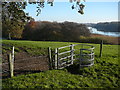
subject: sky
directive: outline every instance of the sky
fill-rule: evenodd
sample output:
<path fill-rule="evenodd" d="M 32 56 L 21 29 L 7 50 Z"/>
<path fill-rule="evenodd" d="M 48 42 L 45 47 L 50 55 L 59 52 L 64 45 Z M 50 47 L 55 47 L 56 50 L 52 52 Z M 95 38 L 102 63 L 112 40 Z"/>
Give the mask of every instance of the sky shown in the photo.
<path fill-rule="evenodd" d="M 45 7 L 42 10 L 41 14 L 38 16 L 36 16 L 36 9 L 37 11 L 36 5 L 32 5 L 30 4 L 29 6 L 29 3 L 25 11 L 25 12 L 29 12 L 29 15 L 33 17 L 36 21 L 49 21 L 54 22 L 52 21 L 62 22 L 67 21 L 81 23 L 92 23 L 105 22 L 118 21 L 118 4 L 117 0 L 112 0 L 113 1 L 111 2 L 91 2 L 95 0 L 89 0 L 89 2 L 83 2 L 81 3 L 85 4 L 84 15 L 79 14 L 77 11 L 78 10 L 72 10 L 71 5 L 72 7 L 73 3 L 68 2 L 65 0 L 67 2 L 59 2 L 60 1 L 58 0 L 58 2 L 55 2 L 54 1 L 54 6 L 51 6 L 45 3 Z M 108 0 L 110 1 L 112 1 L 110 0 Z"/>

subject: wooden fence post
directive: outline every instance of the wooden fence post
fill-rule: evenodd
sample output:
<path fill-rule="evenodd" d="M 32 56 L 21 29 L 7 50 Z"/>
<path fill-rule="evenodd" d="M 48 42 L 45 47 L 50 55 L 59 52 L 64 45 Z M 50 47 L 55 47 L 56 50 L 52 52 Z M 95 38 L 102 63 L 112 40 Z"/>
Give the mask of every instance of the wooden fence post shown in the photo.
<path fill-rule="evenodd" d="M 73 60 L 74 50 L 73 52 L 74 48 L 74 45 L 72 43 L 70 47 L 71 55 L 71 64 L 73 64 Z"/>
<path fill-rule="evenodd" d="M 8 38 L 10 41 L 11 39 L 11 33 L 9 33 Z"/>
<path fill-rule="evenodd" d="M 14 64 L 14 47 L 13 45 L 12 52 L 12 61 Z"/>
<path fill-rule="evenodd" d="M 49 68 L 52 69 L 52 63 L 53 65 L 52 58 L 51 51 L 51 47 L 48 47 L 48 51 L 49 63 Z"/>
<path fill-rule="evenodd" d="M 55 69 L 58 69 L 58 48 L 55 48 Z"/>
<path fill-rule="evenodd" d="M 11 53 L 8 55 L 8 60 L 10 72 L 10 77 L 13 77 L 14 75 L 13 69 L 13 65 Z"/>
<path fill-rule="evenodd" d="M 80 49 L 80 56 L 79 61 L 80 59 L 79 64 L 79 68 L 81 68 L 82 56 L 82 49 Z"/>
<path fill-rule="evenodd" d="M 102 40 L 100 44 L 100 52 L 99 57 L 102 57 L 102 52 L 103 40 Z"/>

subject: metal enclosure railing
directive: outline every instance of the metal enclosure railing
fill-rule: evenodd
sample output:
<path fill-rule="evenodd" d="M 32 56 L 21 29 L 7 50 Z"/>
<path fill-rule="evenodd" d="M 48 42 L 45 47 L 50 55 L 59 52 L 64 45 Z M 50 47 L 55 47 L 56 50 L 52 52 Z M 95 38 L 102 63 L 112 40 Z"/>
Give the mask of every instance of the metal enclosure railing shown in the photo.
<path fill-rule="evenodd" d="M 54 66 L 54 69 L 60 69 L 64 68 L 73 64 L 75 60 L 78 60 L 78 62 L 80 66 L 81 67 L 90 66 L 94 65 L 94 49 L 95 47 L 91 45 L 81 44 L 73 44 L 66 46 L 57 48 L 55 49 L 54 58 L 52 61 Z"/>
<path fill-rule="evenodd" d="M 94 50 L 93 52 L 94 48 L 95 47 L 88 49 L 80 49 L 80 65 L 79 63 L 80 67 L 88 66 L 90 66 L 94 65 Z"/>

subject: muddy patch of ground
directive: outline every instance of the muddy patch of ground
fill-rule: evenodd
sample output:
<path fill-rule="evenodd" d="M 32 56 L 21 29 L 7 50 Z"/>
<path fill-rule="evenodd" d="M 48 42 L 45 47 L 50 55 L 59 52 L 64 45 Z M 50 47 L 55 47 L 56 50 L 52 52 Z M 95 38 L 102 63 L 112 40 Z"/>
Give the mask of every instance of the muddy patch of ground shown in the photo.
<path fill-rule="evenodd" d="M 34 73 L 44 71 L 49 70 L 49 61 L 47 56 L 34 56 L 34 57 L 25 52 L 18 52 L 20 53 L 15 53 L 14 68 L 14 75 L 26 74 L 30 73 Z M 5 72 L 5 71 L 9 71 L 8 58 L 7 54 L 3 54 L 2 57 L 3 55 L 3 60 L 1 61 L 3 61 L 2 65 L 2 69 L 3 73 L 2 72 L 2 77 L 5 78 L 9 76 L 9 72 Z"/>

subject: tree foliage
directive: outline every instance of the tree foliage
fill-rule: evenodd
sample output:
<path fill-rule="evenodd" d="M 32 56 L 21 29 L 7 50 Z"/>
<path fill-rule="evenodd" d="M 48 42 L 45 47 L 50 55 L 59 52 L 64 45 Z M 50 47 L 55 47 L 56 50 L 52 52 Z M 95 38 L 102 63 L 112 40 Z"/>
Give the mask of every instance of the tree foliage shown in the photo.
<path fill-rule="evenodd" d="M 24 30 L 23 33 L 23 37 L 24 39 L 35 40 L 47 40 L 62 41 L 78 41 L 80 40 L 80 36 L 89 36 L 90 34 L 90 33 L 86 26 L 85 25 L 72 22 L 62 22 L 64 23 L 50 22 L 45 21 L 33 22 L 34 21 L 30 22 L 26 25 Z"/>
<path fill-rule="evenodd" d="M 77 13 L 84 14 L 84 10 L 85 4 L 84 6 L 81 2 L 81 0 L 69 0 L 70 3 L 72 3 L 74 4 L 70 7 L 73 9 L 75 9 L 79 12 Z M 30 4 L 38 4 L 38 5 L 37 9 L 38 7 L 37 12 L 37 16 L 41 13 L 41 9 L 44 8 L 45 4 L 44 6 L 45 0 L 38 0 L 37 2 L 33 0 L 35 2 L 30 2 Z M 47 0 L 47 4 L 51 4 L 49 5 L 53 6 L 54 0 Z M 86 1 L 84 0 L 83 0 L 84 2 Z"/>
<path fill-rule="evenodd" d="M 25 8 L 27 4 L 24 2 L 2 2 L 2 29 L 3 37 L 6 37 L 7 38 L 10 33 L 11 35 L 11 37 L 14 38 L 21 38 L 22 31 L 23 31 L 25 23 L 29 21 L 31 18 L 32 20 L 32 18 L 28 16 L 29 15 L 22 10 L 25 9 Z"/>

